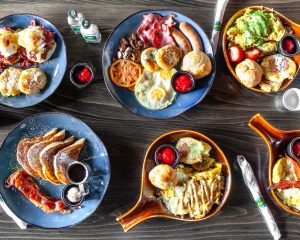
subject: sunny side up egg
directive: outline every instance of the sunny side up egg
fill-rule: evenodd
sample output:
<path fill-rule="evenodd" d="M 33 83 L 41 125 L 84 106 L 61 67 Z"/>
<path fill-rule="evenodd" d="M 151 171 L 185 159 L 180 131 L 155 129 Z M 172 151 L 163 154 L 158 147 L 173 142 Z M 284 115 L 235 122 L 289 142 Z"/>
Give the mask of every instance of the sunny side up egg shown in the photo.
<path fill-rule="evenodd" d="M 151 73 L 146 71 L 143 72 L 136 84 L 134 89 L 136 98 L 141 105 L 148 109 L 156 110 L 165 108 L 172 104 L 175 98 L 176 94 L 171 85 L 171 79 L 174 73 L 176 73 L 176 69 L 172 68 L 174 69 L 168 70 L 162 70 Z"/>
<path fill-rule="evenodd" d="M 1 29 L 0 30 L 0 51 L 1 55 L 5 57 L 5 58 L 9 57 L 17 52 L 19 48 L 18 39 L 18 34 L 13 31 L 8 29 L 3 28 Z"/>

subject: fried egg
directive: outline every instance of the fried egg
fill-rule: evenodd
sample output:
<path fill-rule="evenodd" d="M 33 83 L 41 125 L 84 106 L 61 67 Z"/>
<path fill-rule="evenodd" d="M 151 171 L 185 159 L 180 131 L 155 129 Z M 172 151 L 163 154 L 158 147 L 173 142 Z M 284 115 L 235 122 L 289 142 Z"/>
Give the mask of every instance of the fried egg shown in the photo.
<path fill-rule="evenodd" d="M 21 93 L 18 87 L 18 83 L 20 75 L 21 75 L 22 69 L 13 67 L 11 67 L 3 71 L 0 76 L 0 91 L 2 95 L 6 97 L 11 96 L 15 96 Z"/>
<path fill-rule="evenodd" d="M 176 71 L 174 68 L 169 70 L 163 70 L 152 73 L 145 71 L 143 73 L 140 77 L 136 84 L 135 89 L 135 95 L 140 104 L 146 108 L 156 110 L 165 108 L 172 104 L 175 98 L 176 94 L 171 85 L 171 78 Z"/>
<path fill-rule="evenodd" d="M 0 31 L 0 54 L 6 58 L 11 56 L 17 52 L 20 46 L 19 47 L 18 40 L 18 34 L 14 32 L 15 31 L 9 29 L 1 28 Z"/>

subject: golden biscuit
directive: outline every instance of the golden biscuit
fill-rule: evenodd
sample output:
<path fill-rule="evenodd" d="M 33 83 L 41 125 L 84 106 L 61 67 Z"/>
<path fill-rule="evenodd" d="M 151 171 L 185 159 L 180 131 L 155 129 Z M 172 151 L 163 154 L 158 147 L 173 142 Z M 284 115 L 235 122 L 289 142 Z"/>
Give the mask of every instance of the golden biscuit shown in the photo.
<path fill-rule="evenodd" d="M 45 74 L 41 69 L 37 68 L 33 68 L 29 69 L 23 70 L 20 76 L 18 86 L 21 92 L 27 94 L 31 94 L 36 93 L 43 89 L 45 87 L 47 79 Z"/>
<path fill-rule="evenodd" d="M 11 67 L 7 69 L 0 75 L 0 91 L 3 96 L 15 96 L 21 93 L 18 86 L 19 77 L 20 77 L 22 70 L 23 69 L 12 67 Z"/>
<path fill-rule="evenodd" d="M 177 46 L 173 45 L 168 45 L 159 49 L 155 56 L 156 62 L 160 68 L 165 69 L 170 69 L 174 67 L 179 61 L 182 57 L 182 51 Z"/>
<path fill-rule="evenodd" d="M 141 55 L 141 63 L 142 65 L 145 69 L 146 70 L 150 72 L 154 72 L 160 69 L 156 62 L 155 57 L 156 54 L 158 50 L 155 48 L 148 48 L 144 50 Z"/>
<path fill-rule="evenodd" d="M 184 56 L 181 67 L 181 70 L 184 71 L 190 72 L 194 77 L 196 79 L 202 78 L 210 74 L 210 73 L 212 69 L 212 65 L 210 59 L 204 52 L 198 51 L 192 51 L 190 52 Z"/>

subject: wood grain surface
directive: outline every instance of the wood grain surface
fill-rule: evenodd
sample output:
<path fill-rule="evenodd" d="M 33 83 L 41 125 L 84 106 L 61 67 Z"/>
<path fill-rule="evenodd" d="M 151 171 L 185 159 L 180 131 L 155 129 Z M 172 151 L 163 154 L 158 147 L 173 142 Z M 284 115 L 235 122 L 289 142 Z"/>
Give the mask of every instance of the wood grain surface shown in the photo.
<path fill-rule="evenodd" d="M 24 109 L 16 109 L 0 106 L 0 141 L 23 119 L 37 113 L 48 111 L 58 111 L 72 114 L 87 123 L 98 135 L 106 145 L 110 156 L 112 171 L 110 186 L 101 205 L 93 215 L 85 221 L 71 229 L 49 230 L 30 228 L 25 231 L 18 230 L 17 225 L 0 209 L 0 239 L 139 239 L 272 239 L 256 205 L 245 186 L 235 160 L 237 154 L 243 154 L 251 162 L 264 193 L 266 199 L 277 221 L 285 239 L 299 239 L 300 231 L 300 219 L 286 214 L 277 207 L 266 192 L 267 149 L 263 141 L 247 126 L 247 122 L 255 113 L 259 112 L 276 127 L 284 129 L 299 129 L 300 122 L 299 113 L 288 112 L 279 107 L 282 93 L 265 95 L 252 92 L 236 84 L 225 65 L 220 47 L 217 56 L 217 74 L 213 87 L 207 97 L 197 106 L 178 117 L 168 120 L 161 121 L 143 118 L 132 114 L 122 107 L 111 97 L 104 84 L 101 71 L 101 54 L 105 40 L 116 25 L 123 19 L 133 13 L 145 9 L 171 9 L 185 14 L 203 27 L 209 36 L 212 30 L 215 0 L 179 0 L 175 1 L 147 0 L 102 0 L 62 1 L 58 0 L 44 1 L 14 0 L 10 1 L 0 1 L 0 17 L 15 13 L 31 13 L 39 15 L 51 21 L 61 31 L 67 46 L 68 68 L 60 87 L 50 98 L 37 106 Z M 173 129 L 191 129 L 202 132 L 217 142 L 229 159 L 233 170 L 233 185 L 231 195 L 227 203 L 219 215 L 204 222 L 186 223 L 178 221 L 155 218 L 142 223 L 128 233 L 124 233 L 120 225 L 115 221 L 116 217 L 133 206 L 139 194 L 141 170 L 143 157 L 149 144 L 159 135 Z M 98 45 L 86 44 L 81 37 L 73 35 L 67 23 L 67 11 L 71 8 L 77 9 L 99 26 L 103 39 L 102 43 Z M 300 22 L 300 1 L 292 0 L 230 0 L 225 15 L 225 23 L 236 10 L 252 5 L 263 5 L 274 8 L 296 22 Z M 76 62 L 88 62 L 96 69 L 96 81 L 84 91 L 77 90 L 69 80 L 69 70 Z M 300 87 L 299 78 L 290 87 Z"/>

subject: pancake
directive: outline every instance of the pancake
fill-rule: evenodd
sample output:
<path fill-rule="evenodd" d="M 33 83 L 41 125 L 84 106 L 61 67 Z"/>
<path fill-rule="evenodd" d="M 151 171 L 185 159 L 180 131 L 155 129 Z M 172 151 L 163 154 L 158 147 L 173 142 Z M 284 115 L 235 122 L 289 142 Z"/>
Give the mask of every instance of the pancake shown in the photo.
<path fill-rule="evenodd" d="M 85 142 L 85 138 L 82 138 L 77 141 L 71 145 L 59 151 L 56 155 L 54 159 L 54 164 L 55 174 L 57 178 L 60 182 L 64 184 L 68 184 L 69 182 L 68 177 L 67 179 L 66 171 L 69 165 L 72 161 L 77 161 L 79 157 L 80 152 L 83 147 Z"/>
<path fill-rule="evenodd" d="M 73 143 L 75 139 L 73 135 L 67 139 L 63 141 L 54 142 L 50 144 L 43 149 L 40 154 L 40 162 L 42 166 L 43 173 L 47 180 L 55 184 L 61 184 L 58 180 L 55 175 L 54 168 L 53 164 L 55 155 L 62 149 L 68 146 Z"/>
<path fill-rule="evenodd" d="M 26 138 L 20 141 L 17 147 L 17 155 L 16 153 L 18 163 L 19 163 L 26 172 L 32 176 L 37 177 L 38 175 L 31 167 L 28 162 L 27 159 L 27 154 L 30 147 L 39 142 L 45 140 L 49 139 L 57 133 L 57 128 L 53 129 L 47 133 L 45 135 L 36 137 Z"/>
<path fill-rule="evenodd" d="M 30 147 L 27 153 L 27 159 L 29 164 L 34 171 L 36 171 L 41 178 L 46 180 L 46 178 L 43 173 L 42 168 L 42 164 L 41 164 L 39 159 L 41 151 L 48 145 L 54 142 L 63 140 L 65 138 L 65 134 L 66 134 L 65 130 L 62 130 L 54 135 L 54 136 L 47 140 L 41 141 L 37 143 Z"/>

